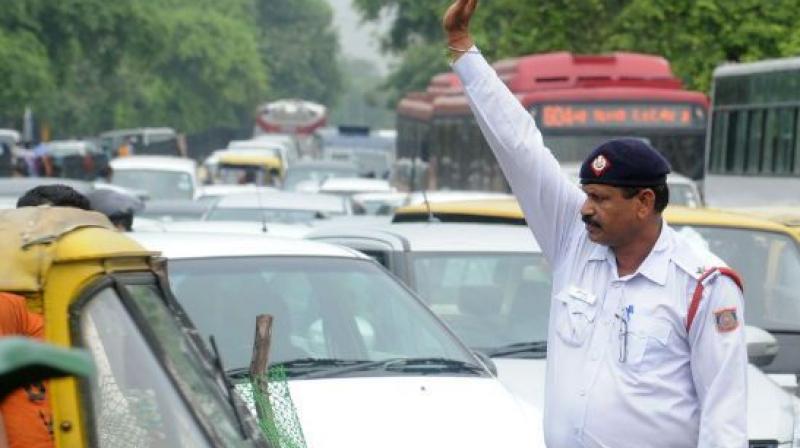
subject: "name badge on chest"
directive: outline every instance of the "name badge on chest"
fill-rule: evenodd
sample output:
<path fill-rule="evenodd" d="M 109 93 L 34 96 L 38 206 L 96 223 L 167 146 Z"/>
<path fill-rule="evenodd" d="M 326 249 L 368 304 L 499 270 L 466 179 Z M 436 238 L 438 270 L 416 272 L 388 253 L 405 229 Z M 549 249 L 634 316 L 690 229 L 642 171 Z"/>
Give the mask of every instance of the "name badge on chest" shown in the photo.
<path fill-rule="evenodd" d="M 597 300 L 597 296 L 589 291 L 571 285 L 568 289 L 568 295 L 573 298 L 584 302 L 589 305 L 594 305 Z"/>

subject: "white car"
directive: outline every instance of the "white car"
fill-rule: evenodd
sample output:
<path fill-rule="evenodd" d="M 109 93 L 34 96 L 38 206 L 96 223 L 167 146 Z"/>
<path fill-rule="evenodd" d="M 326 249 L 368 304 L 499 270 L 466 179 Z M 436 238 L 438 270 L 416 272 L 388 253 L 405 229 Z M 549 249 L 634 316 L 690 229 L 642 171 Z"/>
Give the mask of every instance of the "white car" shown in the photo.
<path fill-rule="evenodd" d="M 269 359 L 271 367 L 284 367 L 291 396 L 308 448 L 425 448 L 544 447 L 539 412 L 513 397 L 487 369 L 487 363 L 466 347 L 406 288 L 371 259 L 349 249 L 307 241 L 294 241 L 259 237 L 157 233 L 131 235 L 149 250 L 161 251 L 168 260 L 170 282 L 174 294 L 203 337 L 214 336 L 227 371 L 246 401 L 253 402 L 247 383 L 256 315 L 270 313 L 274 318 Z"/>
<path fill-rule="evenodd" d="M 302 239 L 316 228 L 307 223 L 288 224 L 272 222 L 267 223 L 248 221 L 180 221 L 168 222 L 136 217 L 134 221 L 134 231 L 159 232 L 200 233 L 207 235 L 213 234 L 256 235 L 285 238 Z"/>
<path fill-rule="evenodd" d="M 280 191 L 274 187 L 260 186 L 253 184 L 246 184 L 242 185 L 234 184 L 215 184 L 211 185 L 205 185 L 201 187 L 197 200 L 203 202 L 211 204 L 215 202 L 221 197 L 244 193 L 248 193 L 269 194 Z"/>
<path fill-rule="evenodd" d="M 381 179 L 354 177 L 347 178 L 341 177 L 332 177 L 323 181 L 319 186 L 319 193 L 340 195 L 350 197 L 359 193 L 390 193 L 394 191 L 388 181 Z"/>
<path fill-rule="evenodd" d="M 491 356 L 498 369 L 498 377 L 514 394 L 542 410 L 551 288 L 551 272 L 528 226 L 491 224 L 409 223 L 370 228 L 325 229 L 311 233 L 308 238 L 342 245 L 359 250 L 379 261 L 417 292 L 466 344 Z M 800 430 L 800 400 L 789 394 L 752 364 L 748 370 L 748 433 L 752 447 L 793 446 L 792 441 L 797 439 L 793 431 Z M 775 356 L 775 339 L 763 330 L 747 326 L 750 361 L 763 365 L 769 364 Z M 775 441 L 760 444 L 756 441 Z"/>
<path fill-rule="evenodd" d="M 253 193 L 231 195 L 220 198 L 210 209 L 204 219 L 211 221 L 230 221 L 273 222 L 294 223 L 307 222 L 339 216 L 351 215 L 352 211 L 349 199 L 340 196 L 316 194 L 294 193 L 281 191 L 267 194 Z"/>
<path fill-rule="evenodd" d="M 128 189 L 146 191 L 151 199 L 195 199 L 199 191 L 199 184 L 197 176 L 197 165 L 194 160 L 187 158 L 164 156 L 130 156 L 112 159 L 109 163 L 113 171 L 111 183 Z"/>

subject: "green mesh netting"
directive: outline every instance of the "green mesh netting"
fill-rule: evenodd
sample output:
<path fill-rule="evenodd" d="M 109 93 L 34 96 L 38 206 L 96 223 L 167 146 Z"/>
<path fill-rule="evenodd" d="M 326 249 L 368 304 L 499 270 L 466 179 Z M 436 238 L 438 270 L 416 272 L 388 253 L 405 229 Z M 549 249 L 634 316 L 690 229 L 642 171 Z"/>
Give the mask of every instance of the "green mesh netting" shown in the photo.
<path fill-rule="evenodd" d="M 270 369 L 265 375 L 267 380 L 267 388 L 265 392 L 259 385 L 259 378 L 251 378 L 249 382 L 238 384 L 236 388 L 239 392 L 249 408 L 258 418 L 259 425 L 272 446 L 276 448 L 306 448 L 306 444 L 299 419 L 290 394 L 285 369 L 279 366 Z"/>

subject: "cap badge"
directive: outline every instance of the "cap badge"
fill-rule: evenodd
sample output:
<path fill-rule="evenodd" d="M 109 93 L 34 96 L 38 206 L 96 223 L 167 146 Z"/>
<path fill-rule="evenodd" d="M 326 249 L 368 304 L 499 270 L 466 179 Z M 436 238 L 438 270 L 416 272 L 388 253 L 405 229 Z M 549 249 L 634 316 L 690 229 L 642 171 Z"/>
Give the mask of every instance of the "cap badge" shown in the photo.
<path fill-rule="evenodd" d="M 611 165 L 607 158 L 601 154 L 594 159 L 591 164 L 591 168 L 596 177 L 599 177 L 609 169 Z"/>

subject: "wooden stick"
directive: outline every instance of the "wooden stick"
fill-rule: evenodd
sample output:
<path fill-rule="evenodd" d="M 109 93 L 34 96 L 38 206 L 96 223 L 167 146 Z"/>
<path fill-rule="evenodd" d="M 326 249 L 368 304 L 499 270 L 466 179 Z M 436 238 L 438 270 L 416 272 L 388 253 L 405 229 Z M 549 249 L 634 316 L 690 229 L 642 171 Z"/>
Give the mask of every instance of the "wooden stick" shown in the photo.
<path fill-rule="evenodd" d="M 264 314 L 256 316 L 256 324 L 252 357 L 250 367 L 250 375 L 251 379 L 255 379 L 254 385 L 259 388 L 261 393 L 266 397 L 268 393 L 267 382 L 267 367 L 268 363 L 272 332 L 273 316 L 268 314 Z M 262 415 L 258 417 L 267 417 Z"/>

